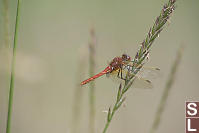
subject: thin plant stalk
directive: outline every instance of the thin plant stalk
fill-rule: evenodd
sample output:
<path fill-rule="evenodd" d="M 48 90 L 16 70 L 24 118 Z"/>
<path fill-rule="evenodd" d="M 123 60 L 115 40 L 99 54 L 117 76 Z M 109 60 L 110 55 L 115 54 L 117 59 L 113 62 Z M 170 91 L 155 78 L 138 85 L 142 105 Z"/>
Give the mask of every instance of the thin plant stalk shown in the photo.
<path fill-rule="evenodd" d="M 83 78 L 82 77 L 82 73 L 85 69 L 86 68 L 85 65 L 86 60 L 85 62 L 86 57 L 85 54 L 86 53 L 85 49 L 81 48 L 79 51 L 78 66 L 77 75 L 76 80 L 77 78 L 76 83 L 74 97 L 73 111 L 72 126 L 73 133 L 77 133 L 79 128 L 80 119 L 82 104 L 83 90 L 79 84 Z"/>
<path fill-rule="evenodd" d="M 181 46 L 178 51 L 176 57 L 176 58 L 173 65 L 172 66 L 169 77 L 167 81 L 164 89 L 163 94 L 160 100 L 160 102 L 157 109 L 154 121 L 153 122 L 150 132 L 150 133 L 154 133 L 158 128 L 160 124 L 161 120 L 161 115 L 162 117 L 163 112 L 165 109 L 167 100 L 172 87 L 175 81 L 175 77 L 176 77 L 177 70 L 181 61 L 182 56 L 183 52 L 183 49 L 185 49 Z"/>
<path fill-rule="evenodd" d="M 20 0 L 18 0 L 17 3 L 16 19 L 15 25 L 14 40 L 13 47 L 13 51 L 12 55 L 13 53 L 11 68 L 11 78 L 10 83 L 9 98 L 8 109 L 7 120 L 7 124 L 6 133 L 10 133 L 11 127 L 12 112 L 13 102 L 14 87 L 15 77 L 15 72 L 16 56 L 16 49 L 18 38 L 18 28 L 20 12 L 20 7 L 21 3 Z"/>
<path fill-rule="evenodd" d="M 103 133 L 107 133 L 106 132 L 115 113 L 121 106 L 125 100 L 124 94 L 125 94 L 133 83 L 135 79 L 135 75 L 139 72 L 142 67 L 146 62 L 148 58 L 150 49 L 154 41 L 159 35 L 165 26 L 164 26 L 168 20 L 175 8 L 175 4 L 176 0 L 169 0 L 167 4 L 164 5 L 159 16 L 156 19 L 153 26 L 150 29 L 146 37 L 142 43 L 140 48 L 132 61 L 133 62 L 132 69 L 127 73 L 125 83 L 123 87 L 122 86 L 121 84 L 120 84 L 117 95 L 116 101 L 114 106 L 113 109 L 109 108 L 106 122 L 105 126 L 103 130 Z"/>
<path fill-rule="evenodd" d="M 90 133 L 94 133 L 95 131 L 95 82 L 91 82 L 89 85 L 89 98 L 90 106 L 89 123 L 89 131 Z M 95 58 L 96 54 L 96 39 L 95 30 L 93 28 L 90 30 L 91 38 L 91 42 L 89 44 L 89 67 L 90 65 L 89 70 L 89 75 L 91 76 L 95 74 L 96 60 Z"/>

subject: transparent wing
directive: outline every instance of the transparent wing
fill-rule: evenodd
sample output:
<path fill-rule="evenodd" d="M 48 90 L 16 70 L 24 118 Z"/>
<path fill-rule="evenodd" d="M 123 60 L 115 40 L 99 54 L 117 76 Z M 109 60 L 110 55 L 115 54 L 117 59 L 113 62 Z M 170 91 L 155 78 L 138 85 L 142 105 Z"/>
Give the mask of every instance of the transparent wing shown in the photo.
<path fill-rule="evenodd" d="M 133 88 L 144 89 L 149 89 L 153 88 L 153 86 L 150 80 L 146 79 L 142 77 L 141 76 L 142 72 L 141 70 L 139 76 L 136 75 L 135 78 L 134 82 L 132 86 Z M 122 83 L 124 86 L 125 81 L 126 80 L 124 80 L 128 71 L 127 69 L 119 70 L 120 69 L 116 70 L 110 73 L 109 73 L 105 75 L 113 81 L 117 83 Z M 146 73 L 144 77 L 150 76 L 149 74 L 146 76 Z M 149 73 L 151 73 L 151 72 L 152 71 L 148 72 Z"/>
<path fill-rule="evenodd" d="M 136 76 L 134 81 L 132 85 L 133 88 L 142 89 L 152 89 L 153 87 L 153 85 L 151 81 L 146 79 L 142 78 Z"/>
<path fill-rule="evenodd" d="M 151 79 L 149 80 L 158 79 L 156 78 L 160 77 L 161 73 L 160 74 L 160 69 L 159 68 L 151 67 L 145 67 L 141 68 L 141 69 L 136 75 L 136 76 L 146 79 Z"/>
<path fill-rule="evenodd" d="M 153 80 L 158 78 L 159 76 L 160 78 L 161 72 L 160 74 L 160 69 L 155 67 L 145 67 L 143 66 L 140 71 L 136 74 L 135 79 L 135 80 L 132 86 L 135 88 L 138 88 L 149 89 L 153 88 L 153 85 L 151 81 L 153 81 Z"/>

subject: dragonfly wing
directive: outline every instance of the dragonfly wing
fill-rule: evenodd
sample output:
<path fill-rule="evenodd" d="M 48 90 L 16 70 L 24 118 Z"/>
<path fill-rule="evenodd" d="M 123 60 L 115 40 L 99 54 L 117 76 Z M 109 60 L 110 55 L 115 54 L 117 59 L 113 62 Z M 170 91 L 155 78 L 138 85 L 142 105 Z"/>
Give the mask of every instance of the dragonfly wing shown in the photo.
<path fill-rule="evenodd" d="M 140 78 L 136 77 L 135 78 L 135 79 L 132 85 L 133 88 L 144 89 L 152 89 L 153 87 L 152 82 L 146 79 L 142 78 L 138 77 Z"/>
<path fill-rule="evenodd" d="M 143 78 L 152 80 L 153 79 L 158 79 L 156 78 L 160 77 L 161 73 L 160 75 L 160 69 L 159 68 L 151 67 L 144 67 L 136 74 L 138 77 L 142 77 Z"/>
<path fill-rule="evenodd" d="M 152 79 L 157 78 L 160 72 L 160 69 L 156 68 L 145 67 L 143 68 L 135 75 L 135 79 L 132 85 L 132 87 L 140 89 L 149 89 L 153 88 L 152 82 L 150 81 Z M 115 70 L 110 73 L 107 73 L 106 76 L 111 79 L 115 82 L 124 84 L 125 82 L 126 81 L 121 78 L 121 71 L 122 73 L 122 77 L 125 78 L 127 73 L 128 73 L 128 69 L 123 69 L 121 70 L 117 69 L 119 70 Z M 118 75 L 119 72 L 119 77 Z M 151 79 L 149 80 L 147 79 Z"/>

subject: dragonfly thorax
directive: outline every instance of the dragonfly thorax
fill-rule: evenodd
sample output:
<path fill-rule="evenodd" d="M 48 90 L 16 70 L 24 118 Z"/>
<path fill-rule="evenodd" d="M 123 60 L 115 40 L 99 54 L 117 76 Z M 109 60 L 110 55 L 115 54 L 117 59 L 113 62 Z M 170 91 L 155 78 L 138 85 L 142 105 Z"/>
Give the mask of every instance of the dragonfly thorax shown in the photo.
<path fill-rule="evenodd" d="M 118 70 L 118 69 L 122 68 L 123 64 L 124 64 L 122 58 L 120 57 L 116 57 L 111 61 L 110 65 L 113 72 L 113 70 Z"/>
<path fill-rule="evenodd" d="M 120 69 L 122 69 L 123 65 L 124 65 L 131 60 L 130 56 L 129 56 L 125 54 L 124 54 L 120 57 L 116 57 L 112 60 L 110 64 L 109 64 L 112 70 L 112 71 Z"/>

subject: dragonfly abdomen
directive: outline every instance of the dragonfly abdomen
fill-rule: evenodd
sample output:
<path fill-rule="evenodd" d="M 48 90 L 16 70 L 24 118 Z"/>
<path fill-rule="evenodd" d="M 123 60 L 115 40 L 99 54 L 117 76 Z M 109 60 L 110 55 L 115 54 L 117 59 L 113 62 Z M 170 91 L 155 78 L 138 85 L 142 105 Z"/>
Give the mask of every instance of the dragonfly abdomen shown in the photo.
<path fill-rule="evenodd" d="M 95 79 L 111 71 L 112 70 L 110 66 L 109 66 L 106 68 L 101 72 L 97 74 L 92 77 L 91 77 L 88 79 L 81 82 L 81 86 L 82 85 L 86 84 Z"/>

